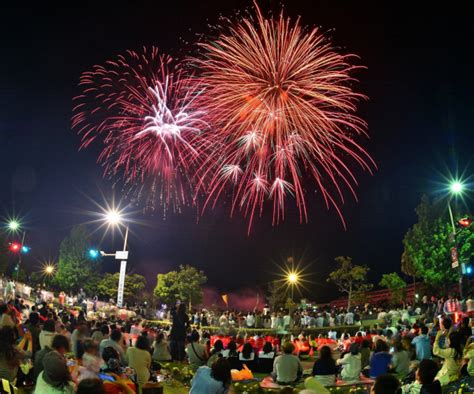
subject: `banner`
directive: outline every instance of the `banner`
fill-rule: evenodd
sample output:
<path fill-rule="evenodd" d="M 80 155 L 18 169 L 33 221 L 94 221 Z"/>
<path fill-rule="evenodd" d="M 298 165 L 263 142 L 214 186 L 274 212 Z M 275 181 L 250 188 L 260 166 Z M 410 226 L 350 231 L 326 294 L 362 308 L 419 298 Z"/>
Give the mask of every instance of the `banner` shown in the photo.
<path fill-rule="evenodd" d="M 228 295 L 226 294 L 224 294 L 221 296 L 223 301 L 226 305 L 227 307 L 228 305 Z"/>

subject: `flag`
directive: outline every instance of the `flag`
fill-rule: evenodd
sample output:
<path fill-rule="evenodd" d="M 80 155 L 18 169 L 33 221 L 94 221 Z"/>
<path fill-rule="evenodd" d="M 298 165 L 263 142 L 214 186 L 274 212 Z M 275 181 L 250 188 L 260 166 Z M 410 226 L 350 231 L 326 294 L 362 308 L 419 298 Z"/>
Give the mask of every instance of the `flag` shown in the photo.
<path fill-rule="evenodd" d="M 222 297 L 222 299 L 226 305 L 227 307 L 228 305 L 228 295 L 226 294 L 224 294 L 220 297 Z"/>

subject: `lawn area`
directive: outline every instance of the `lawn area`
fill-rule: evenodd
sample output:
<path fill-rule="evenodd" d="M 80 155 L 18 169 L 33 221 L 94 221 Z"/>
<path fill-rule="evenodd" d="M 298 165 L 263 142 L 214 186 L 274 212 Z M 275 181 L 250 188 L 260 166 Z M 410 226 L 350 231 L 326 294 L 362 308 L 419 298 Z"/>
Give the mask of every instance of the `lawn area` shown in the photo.
<path fill-rule="evenodd" d="M 182 377 L 179 371 L 187 371 L 187 367 L 186 364 L 176 363 L 165 363 L 167 364 L 162 366 L 169 371 L 173 371 L 172 374 L 173 378 L 168 380 L 164 385 L 164 394 L 183 394 L 188 393 L 190 387 L 183 384 L 182 380 L 187 382 L 190 377 L 185 372 L 184 375 L 188 377 Z M 271 393 L 276 394 L 279 390 L 261 389 L 259 383 L 267 374 L 254 373 L 254 377 L 258 380 L 254 382 L 244 383 L 235 382 L 231 388 L 230 393 L 236 394 L 245 392 L 251 394 L 262 394 Z M 350 386 L 348 387 L 338 387 L 330 388 L 330 391 L 339 394 L 346 394 L 350 393 L 355 394 L 364 394 L 368 392 L 364 387 Z M 313 360 L 305 360 L 303 364 L 304 369 L 308 369 L 312 366 Z M 304 383 L 302 382 L 296 386 L 297 392 L 302 389 L 304 389 Z"/>

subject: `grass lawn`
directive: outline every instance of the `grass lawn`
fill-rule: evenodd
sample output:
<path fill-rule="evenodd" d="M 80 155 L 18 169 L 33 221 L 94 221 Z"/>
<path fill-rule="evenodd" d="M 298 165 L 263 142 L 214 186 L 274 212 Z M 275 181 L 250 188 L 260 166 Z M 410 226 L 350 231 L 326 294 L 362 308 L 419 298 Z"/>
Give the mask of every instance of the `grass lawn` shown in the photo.
<path fill-rule="evenodd" d="M 271 393 L 276 394 L 279 390 L 268 390 L 270 389 L 263 390 L 258 384 L 258 382 L 251 382 L 249 383 L 233 383 L 229 393 L 236 394 L 246 392 L 250 394 L 262 394 Z M 171 379 L 164 384 L 164 394 L 183 394 L 188 393 L 189 387 L 182 383 L 180 375 L 174 374 L 175 378 Z M 335 387 L 330 389 L 330 391 L 336 394 L 363 394 L 368 392 L 364 388 L 353 386 L 347 387 Z M 162 366 L 169 371 L 184 370 L 187 368 L 186 364 L 172 362 Z M 313 360 L 305 360 L 303 363 L 303 368 L 307 369 L 311 367 L 313 363 Z M 254 377 L 260 381 L 269 374 L 264 374 L 254 373 Z M 298 391 L 304 388 L 304 383 L 300 382 L 296 387 Z"/>

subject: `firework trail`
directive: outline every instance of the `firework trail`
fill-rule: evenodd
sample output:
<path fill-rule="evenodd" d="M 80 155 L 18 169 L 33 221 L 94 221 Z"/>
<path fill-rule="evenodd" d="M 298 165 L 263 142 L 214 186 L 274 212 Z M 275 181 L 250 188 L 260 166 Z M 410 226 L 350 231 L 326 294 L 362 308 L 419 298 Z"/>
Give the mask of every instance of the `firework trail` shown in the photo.
<path fill-rule="evenodd" d="M 366 136 L 366 123 L 355 114 L 357 104 L 364 96 L 353 91 L 351 73 L 359 67 L 349 64 L 354 55 L 340 55 L 317 29 L 305 31 L 297 19 L 294 23 L 280 14 L 279 18 L 265 19 L 256 5 L 257 17 L 247 17 L 235 24 L 230 23 L 221 29 L 216 40 L 199 42 L 200 54 L 189 59 L 198 74 L 195 82 L 206 90 L 196 101 L 197 106 L 206 112 L 208 121 L 212 126 L 207 137 L 214 142 L 199 169 L 198 189 L 206 191 L 207 197 L 204 207 L 214 206 L 221 197 L 225 198 L 231 189 L 231 216 L 238 209 L 249 219 L 249 232 L 256 214 L 261 216 L 265 203 L 273 204 L 273 224 L 284 219 L 286 202 L 289 197 L 295 200 L 301 221 L 307 221 L 307 197 L 310 191 L 304 185 L 312 184 L 311 191 L 317 189 L 328 207 L 334 207 L 344 223 L 340 206 L 344 201 L 344 189 L 348 189 L 355 196 L 356 179 L 351 169 L 354 162 L 370 173 L 375 163 L 355 139 L 360 136 Z"/>
<path fill-rule="evenodd" d="M 129 51 L 104 65 L 93 66 L 93 70 L 82 74 L 79 84 L 83 93 L 74 98 L 72 126 L 82 137 L 81 148 L 86 148 L 98 138 L 103 144 L 98 160 L 103 166 L 105 175 L 112 178 L 121 177 L 132 195 L 145 202 L 146 207 L 155 208 L 157 204 L 166 212 L 170 208 L 178 211 L 183 204 L 191 203 L 194 194 L 189 174 L 192 168 L 198 164 L 200 157 L 200 151 L 205 145 L 203 130 L 208 127 L 204 117 L 204 112 L 194 107 L 194 102 L 200 94 L 200 90 L 195 83 L 190 84 L 189 79 L 179 68 L 173 67 L 172 58 L 161 54 L 153 47 L 140 53 Z"/>

